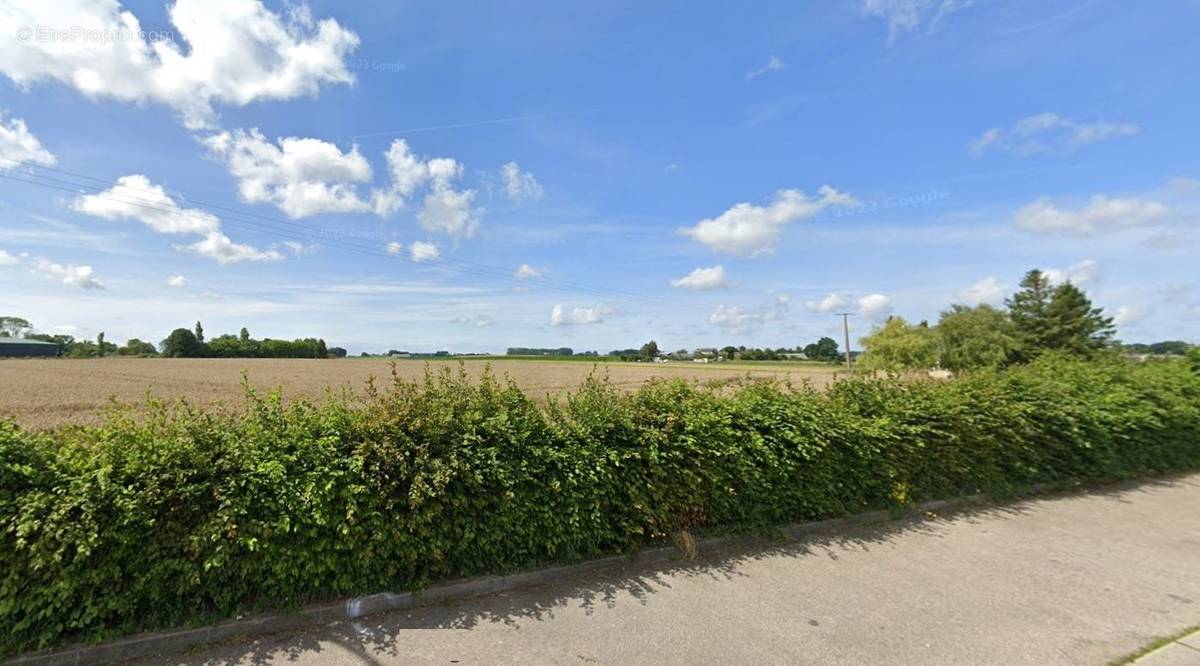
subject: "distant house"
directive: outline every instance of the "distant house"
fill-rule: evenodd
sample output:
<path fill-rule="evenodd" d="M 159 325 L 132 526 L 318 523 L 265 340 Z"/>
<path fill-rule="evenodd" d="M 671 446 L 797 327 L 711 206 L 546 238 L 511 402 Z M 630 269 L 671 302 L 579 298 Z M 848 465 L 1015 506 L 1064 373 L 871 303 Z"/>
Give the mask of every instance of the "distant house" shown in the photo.
<path fill-rule="evenodd" d="M 719 350 L 715 348 L 697 348 L 694 352 L 694 356 L 697 358 L 707 358 L 714 359 L 719 357 Z"/>
<path fill-rule="evenodd" d="M 18 338 L 0 338 L 0 358 L 56 357 L 59 353 L 58 345 L 48 342 Z"/>

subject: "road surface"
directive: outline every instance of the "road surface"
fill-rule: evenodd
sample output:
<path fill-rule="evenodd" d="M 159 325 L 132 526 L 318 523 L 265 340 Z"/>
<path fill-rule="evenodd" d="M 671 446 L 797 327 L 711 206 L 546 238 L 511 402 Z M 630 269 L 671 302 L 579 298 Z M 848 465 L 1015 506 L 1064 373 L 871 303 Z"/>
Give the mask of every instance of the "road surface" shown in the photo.
<path fill-rule="evenodd" d="M 647 663 L 932 664 L 1103 664 L 1130 654 L 1154 640 L 1200 623 L 1200 474 L 1030 500 L 939 516 L 833 529 L 788 544 L 751 539 L 676 565 L 627 564 L 560 583 L 468 600 L 455 605 L 398 612 L 303 632 L 217 646 L 190 655 L 158 658 L 146 663 L 229 664 L 479 664 L 504 663 L 611 664 Z"/>

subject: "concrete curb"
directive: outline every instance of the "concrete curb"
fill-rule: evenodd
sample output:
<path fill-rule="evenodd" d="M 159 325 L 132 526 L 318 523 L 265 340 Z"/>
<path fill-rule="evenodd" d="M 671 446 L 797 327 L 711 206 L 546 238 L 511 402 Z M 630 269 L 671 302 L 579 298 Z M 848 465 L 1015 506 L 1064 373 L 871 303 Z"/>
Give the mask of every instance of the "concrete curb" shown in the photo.
<path fill-rule="evenodd" d="M 237 619 L 203 627 L 150 632 L 95 645 L 83 644 L 57 650 L 21 654 L 4 662 L 12 665 L 73 664 L 80 665 L 99 664 L 165 654 L 180 654 L 206 644 L 315 627 L 389 611 L 402 610 L 554 582 L 631 562 L 654 564 L 680 559 L 676 547 L 644 548 L 633 555 L 617 555 L 504 576 L 487 576 L 432 585 L 422 591 L 393 593 L 386 592 L 306 607 L 291 613 L 269 614 Z M 884 510 L 855 514 L 849 517 L 786 525 L 776 531 L 785 538 L 794 539 L 831 528 L 892 520 L 941 510 L 962 508 L 991 501 L 992 496 L 980 494 L 913 505 L 900 514 Z M 698 549 L 705 550 L 735 544 L 747 537 L 734 535 L 713 537 L 697 540 Z M 1060 485 L 1046 484 L 1025 489 L 1021 496 L 1064 488 Z"/>

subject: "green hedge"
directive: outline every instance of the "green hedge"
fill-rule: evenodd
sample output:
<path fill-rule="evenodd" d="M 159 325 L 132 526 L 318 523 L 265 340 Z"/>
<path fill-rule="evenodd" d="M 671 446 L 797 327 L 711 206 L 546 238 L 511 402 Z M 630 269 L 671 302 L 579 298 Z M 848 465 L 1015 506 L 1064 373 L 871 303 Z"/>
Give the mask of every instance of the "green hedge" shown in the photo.
<path fill-rule="evenodd" d="M 343 595 L 420 587 L 438 579 L 515 570 L 637 548 L 684 528 L 752 530 L 787 521 L 814 519 L 981 491 L 999 493 L 1040 481 L 1117 479 L 1200 467 L 1200 380 L 1186 363 L 1073 362 L 1048 358 L 1030 366 L 971 375 L 949 382 L 841 381 L 824 393 L 759 381 L 700 386 L 677 381 L 656 383 L 629 395 L 594 379 L 557 405 L 540 406 L 515 387 L 486 377 L 481 384 L 451 372 L 416 383 L 399 382 L 360 401 L 334 397 L 315 405 L 252 395 L 242 409 L 219 413 L 161 404 L 142 414 L 115 410 L 103 426 L 34 433 L 0 420 L 0 653 L 212 619 Z"/>

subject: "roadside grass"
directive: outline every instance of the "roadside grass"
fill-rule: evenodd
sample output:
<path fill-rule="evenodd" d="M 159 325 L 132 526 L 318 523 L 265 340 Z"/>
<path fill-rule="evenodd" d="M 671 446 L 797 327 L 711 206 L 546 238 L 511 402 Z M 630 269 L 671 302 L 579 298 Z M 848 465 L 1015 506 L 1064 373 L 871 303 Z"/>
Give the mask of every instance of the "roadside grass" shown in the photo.
<path fill-rule="evenodd" d="M 1194 633 L 1200 632 L 1200 624 L 1196 624 L 1182 630 L 1171 635 L 1158 638 L 1143 647 L 1137 651 L 1119 659 L 1109 662 L 1109 666 L 1126 666 L 1134 663 L 1148 655 Z"/>

